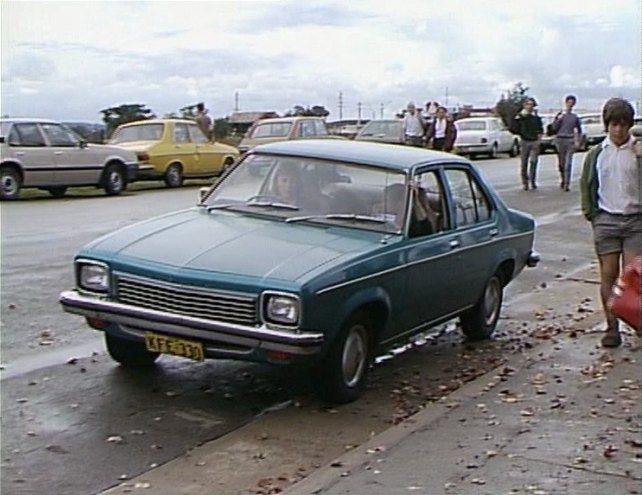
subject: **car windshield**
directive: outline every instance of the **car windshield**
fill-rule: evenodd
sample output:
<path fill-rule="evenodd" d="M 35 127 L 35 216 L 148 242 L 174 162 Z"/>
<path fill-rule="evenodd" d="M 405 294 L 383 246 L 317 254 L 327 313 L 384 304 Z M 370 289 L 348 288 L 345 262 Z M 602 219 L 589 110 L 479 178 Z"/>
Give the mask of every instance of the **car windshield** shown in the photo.
<path fill-rule="evenodd" d="M 264 138 L 281 137 L 285 137 L 289 136 L 292 126 L 292 122 L 270 122 L 259 124 L 254 128 L 250 137 L 253 138 Z"/>
<path fill-rule="evenodd" d="M 6 122 L 2 122 L 1 124 L 0 122 L 0 135 L 6 137 L 8 134 L 10 126 L 10 123 Z"/>
<path fill-rule="evenodd" d="M 151 123 L 122 127 L 116 131 L 110 141 L 111 144 L 116 144 L 139 141 L 157 141 L 161 139 L 163 128 L 163 123 Z"/>
<path fill-rule="evenodd" d="M 219 182 L 205 199 L 203 205 L 210 211 L 221 210 L 280 217 L 289 222 L 309 222 L 330 224 L 397 234 L 404 227 L 408 191 L 406 175 L 396 171 L 354 164 L 297 157 L 250 154 L 233 171 Z"/>
<path fill-rule="evenodd" d="M 462 120 L 457 122 L 457 127 L 459 131 L 481 131 L 486 130 L 487 126 L 486 121 L 466 121 Z"/>
<path fill-rule="evenodd" d="M 366 125 L 361 131 L 361 135 L 374 135 L 378 134 L 395 135 L 400 134 L 401 130 L 402 122 L 383 122 L 373 121 Z"/>

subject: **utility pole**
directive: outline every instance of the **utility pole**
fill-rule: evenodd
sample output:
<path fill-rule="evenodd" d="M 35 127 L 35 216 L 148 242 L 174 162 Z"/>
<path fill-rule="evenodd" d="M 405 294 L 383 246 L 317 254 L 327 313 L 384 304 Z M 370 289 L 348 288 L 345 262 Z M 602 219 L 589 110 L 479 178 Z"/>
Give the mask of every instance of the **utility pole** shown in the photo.
<path fill-rule="evenodd" d="M 339 92 L 338 98 L 339 116 L 339 120 L 343 120 L 343 96 L 342 92 Z"/>
<path fill-rule="evenodd" d="M 360 102 L 359 101 L 357 105 L 358 109 L 358 117 L 357 124 L 360 124 L 361 120 L 361 117 L 362 103 Z"/>
<path fill-rule="evenodd" d="M 239 93 L 237 90 L 235 93 L 235 98 L 234 111 L 238 112 L 240 108 L 239 99 Z"/>
<path fill-rule="evenodd" d="M 381 103 L 380 106 L 380 119 L 383 119 L 384 117 L 384 103 Z"/>
<path fill-rule="evenodd" d="M 448 86 L 446 86 L 445 93 L 445 105 L 444 105 L 448 110 L 448 104 L 449 90 Z"/>

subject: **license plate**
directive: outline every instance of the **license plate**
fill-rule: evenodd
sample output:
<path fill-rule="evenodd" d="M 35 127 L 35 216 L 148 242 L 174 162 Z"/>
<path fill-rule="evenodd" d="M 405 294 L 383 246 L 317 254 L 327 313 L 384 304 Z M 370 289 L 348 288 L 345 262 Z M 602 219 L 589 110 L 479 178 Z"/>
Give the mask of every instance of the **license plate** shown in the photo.
<path fill-rule="evenodd" d="M 154 352 L 172 355 L 200 361 L 204 361 L 204 353 L 202 343 L 158 335 L 149 332 L 145 332 L 145 342 L 147 350 Z"/>

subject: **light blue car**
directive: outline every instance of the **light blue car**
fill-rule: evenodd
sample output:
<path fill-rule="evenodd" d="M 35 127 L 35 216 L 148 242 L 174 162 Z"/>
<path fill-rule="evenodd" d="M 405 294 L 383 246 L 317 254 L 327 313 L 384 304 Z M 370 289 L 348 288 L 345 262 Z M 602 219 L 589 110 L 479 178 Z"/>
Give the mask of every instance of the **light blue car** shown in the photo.
<path fill-rule="evenodd" d="M 105 332 L 107 351 L 123 366 L 152 366 L 161 352 L 198 360 L 209 358 L 237 359 L 282 365 L 308 363 L 324 399 L 340 403 L 356 400 L 365 389 L 367 372 L 375 356 L 384 349 L 457 316 L 464 332 L 470 339 L 490 338 L 499 317 L 504 287 L 526 266 L 535 266 L 539 258 L 533 247 L 535 223 L 530 216 L 508 208 L 469 161 L 455 155 L 402 146 L 337 140 L 312 140 L 275 143 L 254 148 L 205 194 L 197 206 L 132 225 L 100 238 L 82 248 L 75 258 L 77 288 L 62 293 L 59 300 L 66 311 L 84 316 L 91 327 Z"/>

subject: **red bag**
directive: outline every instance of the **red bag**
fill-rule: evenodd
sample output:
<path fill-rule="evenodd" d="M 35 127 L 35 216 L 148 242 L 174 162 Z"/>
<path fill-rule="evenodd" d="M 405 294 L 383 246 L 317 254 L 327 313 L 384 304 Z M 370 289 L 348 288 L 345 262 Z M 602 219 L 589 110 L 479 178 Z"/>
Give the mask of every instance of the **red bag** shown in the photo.
<path fill-rule="evenodd" d="M 622 320 L 637 331 L 638 335 L 641 335 L 641 325 L 640 310 L 641 302 L 640 288 L 641 280 L 640 276 L 641 268 L 641 259 L 639 255 L 630 264 L 625 267 L 623 272 L 614 287 L 610 298 L 608 304 L 612 314 L 617 318 Z"/>

